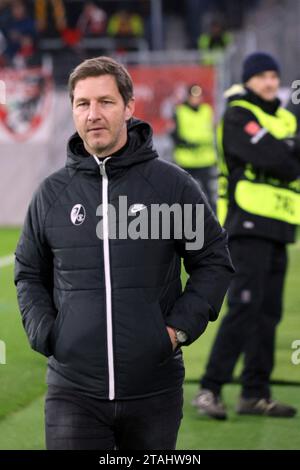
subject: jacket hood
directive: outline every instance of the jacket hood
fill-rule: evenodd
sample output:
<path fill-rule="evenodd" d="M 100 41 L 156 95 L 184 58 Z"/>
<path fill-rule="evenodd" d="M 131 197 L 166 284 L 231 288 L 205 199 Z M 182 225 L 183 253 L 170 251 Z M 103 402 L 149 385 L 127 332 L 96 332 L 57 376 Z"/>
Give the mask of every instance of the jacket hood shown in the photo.
<path fill-rule="evenodd" d="M 128 137 L 126 145 L 122 149 L 109 156 L 111 157 L 107 164 L 107 168 L 111 171 L 132 166 L 158 157 L 157 151 L 153 148 L 153 142 L 152 138 L 153 134 L 151 126 L 147 123 L 138 119 L 132 118 L 127 122 Z M 98 166 L 94 158 L 85 150 L 82 139 L 76 131 L 70 138 L 67 145 L 67 156 L 66 167 L 71 168 L 77 171 L 98 172 Z"/>

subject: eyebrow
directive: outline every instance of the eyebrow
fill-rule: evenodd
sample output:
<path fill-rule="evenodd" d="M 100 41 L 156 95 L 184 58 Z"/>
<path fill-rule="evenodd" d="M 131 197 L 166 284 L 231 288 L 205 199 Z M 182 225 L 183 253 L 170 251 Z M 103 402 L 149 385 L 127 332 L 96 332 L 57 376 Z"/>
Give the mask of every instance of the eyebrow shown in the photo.
<path fill-rule="evenodd" d="M 99 96 L 95 99 L 99 100 L 103 100 L 107 99 L 111 100 L 115 100 L 115 97 L 114 97 L 110 95 L 102 95 L 104 96 Z M 86 97 L 79 97 L 75 99 L 75 103 L 82 101 L 90 101 L 90 99 Z"/>

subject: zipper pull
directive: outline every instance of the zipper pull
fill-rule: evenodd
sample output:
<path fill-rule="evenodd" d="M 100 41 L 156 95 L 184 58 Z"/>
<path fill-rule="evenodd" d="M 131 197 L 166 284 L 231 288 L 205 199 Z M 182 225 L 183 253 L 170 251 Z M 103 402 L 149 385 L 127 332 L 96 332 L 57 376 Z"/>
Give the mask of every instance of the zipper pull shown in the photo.
<path fill-rule="evenodd" d="M 108 160 L 112 157 L 107 157 L 103 160 L 101 160 L 95 155 L 93 155 L 99 167 L 100 172 L 101 176 L 106 176 L 105 164 L 107 160 Z"/>
<path fill-rule="evenodd" d="M 104 162 L 100 162 L 99 165 L 100 174 L 103 176 L 105 176 L 105 167 Z"/>

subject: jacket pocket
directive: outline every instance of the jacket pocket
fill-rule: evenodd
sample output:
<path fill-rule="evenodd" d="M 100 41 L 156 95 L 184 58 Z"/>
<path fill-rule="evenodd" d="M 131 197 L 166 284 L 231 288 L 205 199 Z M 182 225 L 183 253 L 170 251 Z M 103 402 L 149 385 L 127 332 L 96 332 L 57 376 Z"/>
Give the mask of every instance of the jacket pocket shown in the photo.
<path fill-rule="evenodd" d="M 54 323 L 51 333 L 51 341 L 50 339 L 52 353 L 55 357 L 55 350 L 58 339 L 62 330 L 63 324 L 65 320 L 66 316 L 66 310 L 64 306 L 61 306 L 63 307 L 59 310 Z"/>
<path fill-rule="evenodd" d="M 159 363 L 165 363 L 173 354 L 173 345 L 168 332 L 166 323 L 164 318 L 158 300 L 156 303 L 156 310 L 157 314 L 154 317 L 159 338 L 160 338 L 161 349 L 160 354 L 160 359 Z"/>

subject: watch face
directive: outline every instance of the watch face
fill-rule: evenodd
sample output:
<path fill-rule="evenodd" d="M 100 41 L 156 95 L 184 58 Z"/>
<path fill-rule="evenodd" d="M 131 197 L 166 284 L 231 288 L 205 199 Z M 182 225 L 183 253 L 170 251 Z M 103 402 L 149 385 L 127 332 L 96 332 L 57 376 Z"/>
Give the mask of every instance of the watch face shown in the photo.
<path fill-rule="evenodd" d="M 180 330 L 176 330 L 176 332 L 177 338 L 180 343 L 184 343 L 187 339 L 187 337 L 186 333 Z"/>

